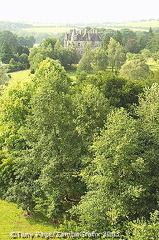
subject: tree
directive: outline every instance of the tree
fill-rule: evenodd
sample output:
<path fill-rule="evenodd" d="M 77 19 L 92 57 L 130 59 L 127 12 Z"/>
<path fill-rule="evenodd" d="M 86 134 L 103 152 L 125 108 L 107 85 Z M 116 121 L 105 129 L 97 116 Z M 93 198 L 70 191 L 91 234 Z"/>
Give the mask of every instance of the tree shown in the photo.
<path fill-rule="evenodd" d="M 122 33 L 119 31 L 115 31 L 117 32 L 113 35 L 113 39 L 117 42 L 119 42 L 122 46 L 123 38 Z"/>
<path fill-rule="evenodd" d="M 112 71 L 112 73 L 115 69 L 115 72 L 119 72 L 118 71 L 123 63 L 124 63 L 126 59 L 126 55 L 123 47 L 117 42 L 112 38 L 111 37 L 108 47 L 108 60 L 110 67 L 111 65 Z"/>
<path fill-rule="evenodd" d="M 54 38 L 47 38 L 45 39 L 44 39 L 42 43 L 41 43 L 39 47 L 34 47 L 30 49 L 30 53 L 28 58 L 30 66 L 31 72 L 34 73 L 38 68 L 40 63 L 48 57 L 53 58 L 55 57 L 54 48 L 56 44 L 57 40 Z"/>
<path fill-rule="evenodd" d="M 150 50 L 152 54 L 154 52 L 155 52 L 159 50 L 159 45 L 158 47 L 159 43 L 159 34 L 154 34 L 156 35 L 149 35 L 152 37 L 150 37 L 148 42 L 146 46 L 146 48 Z"/>
<path fill-rule="evenodd" d="M 129 29 L 121 29 L 121 31 L 120 31 L 122 35 L 122 45 L 125 46 L 128 40 L 131 39 L 136 39 L 136 33 L 133 31 Z"/>
<path fill-rule="evenodd" d="M 145 89 L 144 94 L 140 96 L 139 103 L 140 103 L 138 109 L 137 107 L 137 112 L 139 119 L 138 125 L 138 129 L 140 136 L 141 146 L 143 150 L 143 152 L 142 156 L 145 161 L 145 165 L 148 170 L 147 169 L 147 174 L 145 178 L 145 198 L 144 203 L 148 213 L 152 213 L 156 210 L 158 210 L 158 188 L 159 172 L 158 165 L 159 167 L 158 160 L 158 153 L 159 145 L 158 147 L 159 131 L 159 118 L 158 114 L 159 106 L 158 102 L 159 96 L 159 88 L 158 84 L 153 84 L 152 86 Z"/>
<path fill-rule="evenodd" d="M 80 216 L 80 220 L 87 229 L 90 230 L 103 231 L 106 225 L 109 229 L 120 229 L 130 221 L 133 221 L 138 219 L 143 220 L 144 217 L 147 221 L 151 219 L 151 214 L 158 210 L 158 192 L 159 168 L 158 159 L 159 121 L 158 112 L 159 106 L 158 102 L 159 96 L 159 88 L 157 84 L 155 84 L 145 90 L 144 94 L 140 97 L 139 106 L 137 109 L 138 118 L 134 119 L 128 115 L 124 109 L 119 109 L 114 111 L 108 116 L 107 121 L 102 131 L 93 143 L 94 159 L 86 168 L 82 173 L 83 178 L 86 182 L 88 191 L 82 198 L 80 204 L 73 210 Z"/>
<path fill-rule="evenodd" d="M 7 70 L 6 66 L 1 63 L 0 66 L 0 85 L 7 85 L 9 80 L 9 76 L 7 74 Z"/>
<path fill-rule="evenodd" d="M 83 171 L 83 177 L 87 184 L 88 191 L 85 196 L 83 196 L 81 201 L 77 208 L 77 213 L 80 214 L 80 220 L 85 226 L 87 230 L 92 231 L 92 230 L 101 231 L 105 230 L 106 225 L 107 227 L 106 231 L 111 229 L 121 222 L 134 216 L 134 211 L 138 210 L 137 198 L 141 195 L 145 188 L 141 186 L 142 180 L 140 176 L 141 172 L 145 170 L 145 168 L 142 159 L 138 158 L 138 135 L 135 126 L 135 121 L 130 117 L 127 114 L 123 109 L 111 113 L 104 128 L 99 136 L 94 143 L 93 146 L 95 157 L 90 165 Z M 135 180 L 137 176 L 138 180 Z"/>
<path fill-rule="evenodd" d="M 7 196 L 9 197 L 9 188 L 12 188 L 16 182 L 15 177 L 15 172 L 17 164 L 22 153 L 27 147 L 24 135 L 23 136 L 22 130 L 25 125 L 27 116 L 30 112 L 30 106 L 29 104 L 31 96 L 32 90 L 32 82 L 23 80 L 24 81 L 14 80 L 10 80 L 8 86 L 4 89 L 3 94 L 0 99 L 1 108 L 0 121 L 0 146 L 1 144 L 0 153 L 0 175 L 1 187 L 0 191 L 2 195 L 0 196 L 4 198 Z M 8 198 L 12 201 L 14 199 Z M 17 194 L 17 198 L 19 197 Z"/>
<path fill-rule="evenodd" d="M 138 42 L 137 43 L 136 39 L 128 39 L 128 40 L 125 46 L 126 52 L 135 53 L 139 53 L 139 49 L 140 50 Z"/>
<path fill-rule="evenodd" d="M 39 65 L 46 57 L 44 54 L 39 52 L 38 48 L 35 47 L 31 49 L 30 52 L 28 59 L 29 60 L 30 68 L 31 72 L 34 73 L 35 73 L 36 69 L 40 66 Z"/>
<path fill-rule="evenodd" d="M 18 45 L 21 46 L 28 48 L 32 48 L 35 43 L 35 38 L 32 36 L 28 36 L 22 37 L 24 36 L 20 36 L 16 39 L 18 40 Z"/>
<path fill-rule="evenodd" d="M 28 69 L 29 66 L 28 55 L 24 53 L 20 55 L 19 58 L 19 62 L 23 65 L 23 69 Z"/>
<path fill-rule="evenodd" d="M 6 64 L 8 64 L 11 58 L 13 57 L 13 53 L 8 43 L 6 42 L 4 42 L 1 47 L 1 51 L 0 55 L 1 57 L 1 61 Z"/>
<path fill-rule="evenodd" d="M 84 54 L 78 64 L 77 68 L 77 72 L 79 72 L 79 73 L 83 71 L 87 71 L 85 72 L 89 73 L 93 70 L 92 65 L 92 59 L 93 53 L 89 45 L 87 45 L 86 50 Z"/>
<path fill-rule="evenodd" d="M 104 96 L 104 95 L 97 87 L 92 84 L 81 84 L 80 89 L 73 95 L 74 115 L 74 120 L 78 134 L 81 136 L 84 147 L 85 148 L 87 153 L 88 153 L 89 146 L 90 146 L 93 140 L 95 134 L 97 134 L 103 126 L 110 108 L 108 101 Z"/>
<path fill-rule="evenodd" d="M 124 77 L 128 77 L 126 78 L 137 80 L 142 79 L 146 79 L 148 76 L 150 71 L 149 66 L 144 62 L 146 61 L 140 58 L 134 58 L 130 60 L 128 60 L 124 63 L 126 64 L 123 64 L 120 70 L 120 75 Z"/>
<path fill-rule="evenodd" d="M 102 70 L 106 70 L 106 69 L 108 65 L 108 59 L 107 52 L 101 47 L 99 48 L 97 48 L 93 50 L 94 58 L 92 60 L 92 67 L 94 72 Z"/>
<path fill-rule="evenodd" d="M 28 55 L 29 55 L 29 49 L 26 47 L 20 45 L 17 47 L 17 51 L 18 55 L 22 55 L 24 53 Z"/>
<path fill-rule="evenodd" d="M 77 64 L 79 60 L 79 58 L 77 54 L 77 52 L 74 46 L 72 45 L 71 44 L 68 48 L 64 48 L 64 47 L 60 45 L 59 41 L 57 41 L 55 45 L 54 54 L 54 59 L 55 59 L 59 60 L 63 67 L 64 65 L 65 69 L 71 69 L 71 67 L 73 64 Z"/>
<path fill-rule="evenodd" d="M 138 31 L 137 33 L 136 31 L 137 41 L 138 42 L 140 51 L 144 49 L 145 49 L 146 46 L 149 40 L 150 36 L 150 34 L 146 31 Z"/>
<path fill-rule="evenodd" d="M 150 50 L 149 50 L 145 48 L 145 50 L 144 48 L 141 52 L 142 57 L 146 60 L 151 57 L 152 54 L 151 54 Z"/>
<path fill-rule="evenodd" d="M 112 38 L 111 37 L 108 47 L 108 51 L 107 49 L 108 53 L 108 57 L 109 65 L 110 65 L 112 69 L 112 73 L 113 72 L 115 65 L 115 58 L 114 58 L 116 50 L 117 44 L 117 42 Z"/>
<path fill-rule="evenodd" d="M 107 50 L 110 39 L 109 35 L 108 34 L 104 34 L 102 37 L 101 47 L 103 50 Z"/>
<path fill-rule="evenodd" d="M 83 191 L 83 184 L 79 175 L 79 170 L 81 167 L 81 162 L 80 155 L 81 149 L 79 136 L 78 136 L 72 116 L 72 107 L 71 100 L 69 96 L 69 89 L 71 85 L 71 82 L 64 69 L 57 61 L 48 58 L 40 64 L 39 68 L 36 72 L 34 80 L 34 93 L 31 100 L 31 116 L 28 116 L 27 122 L 25 127 L 23 130 L 23 135 L 27 141 L 28 149 L 24 151 L 22 156 L 23 160 L 19 165 L 21 169 L 26 164 L 28 166 L 19 173 L 17 168 L 17 180 L 12 188 L 10 188 L 10 196 L 14 196 L 15 202 L 17 198 L 19 204 L 28 209 L 29 205 L 32 209 L 37 204 L 39 208 L 45 212 L 49 217 L 56 218 L 62 218 L 62 214 L 71 207 L 74 202 L 78 201 Z M 15 195 L 22 189 L 23 196 Z M 27 187 L 28 191 L 31 195 L 27 195 Z M 29 174 L 30 178 L 30 181 L 27 180 Z M 37 193 L 37 187 L 39 190 Z"/>
<path fill-rule="evenodd" d="M 138 95 L 143 92 L 143 87 L 141 82 L 133 81 L 115 75 L 115 74 L 104 72 L 99 72 L 92 76 L 87 77 L 86 82 L 88 82 L 88 84 L 92 84 L 96 86 L 109 102 L 110 106 L 120 108 L 118 107 L 123 107 L 127 109 L 127 110 L 131 112 L 133 104 L 138 105 Z"/>
<path fill-rule="evenodd" d="M 57 60 L 61 63 L 61 65 L 65 67 L 65 69 L 70 69 L 72 65 L 77 63 L 78 62 L 78 58 L 76 50 L 73 46 L 71 46 L 67 49 L 63 47 L 57 39 L 53 38 L 47 38 L 43 40 L 39 47 L 33 48 L 30 51 L 29 58 L 30 68 L 32 72 L 35 72 L 39 65 L 39 63 L 48 58 L 48 57 L 52 59 Z"/>
<path fill-rule="evenodd" d="M 126 54 L 124 49 L 118 42 L 117 44 L 115 54 L 114 59 L 115 57 L 115 64 L 114 69 L 115 67 L 115 73 L 118 73 L 121 67 L 124 63 L 126 60 Z"/>
<path fill-rule="evenodd" d="M 14 52 L 15 54 L 18 45 L 17 38 L 17 36 L 11 32 L 9 31 L 8 31 L 4 30 L 6 31 L 1 31 L 0 34 L 0 48 L 2 47 L 3 43 L 7 43 L 7 44 L 11 50 L 13 54 Z"/>
<path fill-rule="evenodd" d="M 19 37 L 9 31 L 1 31 L 0 34 L 0 57 L 2 62 L 6 64 L 8 64 L 12 58 L 13 58 L 15 62 L 14 67 L 13 64 L 9 67 L 9 70 L 14 70 L 12 71 L 19 70 L 24 69 L 24 68 L 23 64 L 20 63 L 19 58 L 22 54 L 26 54 L 29 55 L 29 47 L 33 47 L 32 46 L 35 40 L 32 36 L 28 37 Z M 13 61 L 11 62 L 13 63 Z"/>

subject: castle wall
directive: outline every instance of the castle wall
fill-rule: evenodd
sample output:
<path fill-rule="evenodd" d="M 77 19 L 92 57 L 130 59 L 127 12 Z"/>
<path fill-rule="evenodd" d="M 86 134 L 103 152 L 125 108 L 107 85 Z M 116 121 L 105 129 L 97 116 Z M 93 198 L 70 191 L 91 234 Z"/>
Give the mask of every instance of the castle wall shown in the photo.
<path fill-rule="evenodd" d="M 82 33 L 81 31 L 80 33 L 75 30 L 71 30 L 70 33 L 66 33 L 64 43 L 64 47 L 68 48 L 70 44 L 71 45 L 74 45 L 79 55 L 83 55 L 85 51 L 88 42 L 90 45 L 91 49 L 96 49 L 94 48 L 100 47 L 100 42 L 101 44 L 100 36 L 96 33 L 98 32 L 93 32 L 94 34 L 92 35 L 90 34 L 86 31 Z M 92 38 L 96 40 L 91 40 Z"/>

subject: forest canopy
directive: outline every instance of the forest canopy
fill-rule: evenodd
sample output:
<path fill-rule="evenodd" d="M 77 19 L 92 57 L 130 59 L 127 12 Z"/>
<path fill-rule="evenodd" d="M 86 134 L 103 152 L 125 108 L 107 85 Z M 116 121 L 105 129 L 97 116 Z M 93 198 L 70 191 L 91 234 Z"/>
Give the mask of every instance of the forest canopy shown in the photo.
<path fill-rule="evenodd" d="M 159 207 L 158 202 L 159 184 L 159 140 L 159 72 L 150 70 L 146 60 L 150 55 L 158 53 L 150 47 L 156 38 L 151 31 L 144 35 L 128 30 L 123 30 L 110 37 L 106 35 L 100 47 L 93 50 L 88 46 L 80 61 L 73 45 L 68 49 L 64 48 L 56 38 L 47 38 L 37 47 L 29 48 L 28 58 L 31 76 L 29 79 L 11 79 L 7 73 L 7 65 L 1 64 L 0 69 L 0 190 L 0 198 L 14 202 L 29 214 L 35 211 L 40 211 L 55 223 L 72 222 L 83 231 L 117 231 L 127 239 L 146 239 L 145 234 L 150 237 L 158 235 L 158 215 Z M 66 69 L 75 69 L 76 65 L 76 79 L 71 78 Z M 139 45 L 137 35 L 144 41 L 144 48 Z M 7 33 L 14 38 L 17 45 L 17 39 L 14 35 Z M 129 41 L 128 36 L 130 36 L 136 40 Z M 145 43 L 145 35 L 149 42 L 149 44 Z M 1 45 L 3 51 L 5 47 L 6 43 Z"/>

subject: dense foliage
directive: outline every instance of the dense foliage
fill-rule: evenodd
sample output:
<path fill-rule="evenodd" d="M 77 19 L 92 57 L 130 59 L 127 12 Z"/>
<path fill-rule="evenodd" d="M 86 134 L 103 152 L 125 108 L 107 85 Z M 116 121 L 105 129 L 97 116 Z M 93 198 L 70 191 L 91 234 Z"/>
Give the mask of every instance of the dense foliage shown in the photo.
<path fill-rule="evenodd" d="M 140 42 L 136 48 L 137 34 L 128 30 L 123 30 L 110 37 L 105 36 L 100 48 L 93 50 L 88 46 L 77 67 L 77 79 L 73 81 L 65 71 L 77 62 L 77 54 L 73 46 L 65 50 L 55 38 L 46 38 L 39 47 L 30 49 L 29 58 L 31 71 L 35 73 L 31 80 L 13 80 L 8 78 L 4 65 L 0 66 L 0 151 L 0 197 L 16 203 L 28 212 L 39 210 L 49 217 L 55 223 L 61 222 L 65 219 L 73 219 L 82 230 L 97 231 L 118 231 L 129 239 L 155 239 L 158 233 L 159 187 L 159 73 L 150 71 L 143 57 L 151 54 L 150 45 L 154 36 L 151 31 L 144 35 L 138 33 L 142 41 L 145 36 L 150 40 L 148 45 L 143 41 L 148 48 L 144 53 L 138 54 L 133 49 L 142 48 Z M 2 44 L 2 49 L 5 49 L 5 44 Z M 127 49 L 131 50 L 126 56 Z"/>

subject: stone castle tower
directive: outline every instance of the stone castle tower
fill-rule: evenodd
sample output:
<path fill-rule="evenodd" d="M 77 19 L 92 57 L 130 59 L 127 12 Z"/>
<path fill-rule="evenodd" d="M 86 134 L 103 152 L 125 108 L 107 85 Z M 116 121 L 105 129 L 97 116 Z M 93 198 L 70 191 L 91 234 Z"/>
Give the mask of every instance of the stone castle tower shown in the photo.
<path fill-rule="evenodd" d="M 84 30 L 78 30 L 72 29 L 74 30 L 70 30 L 70 32 L 65 34 L 64 43 L 64 47 L 69 47 L 69 45 L 74 45 L 76 49 L 79 56 L 82 56 L 84 54 L 86 47 L 87 43 L 89 43 L 92 50 L 93 49 L 99 47 L 101 42 L 101 35 L 97 33 L 99 32 L 96 30 L 90 30 L 92 31 Z"/>

